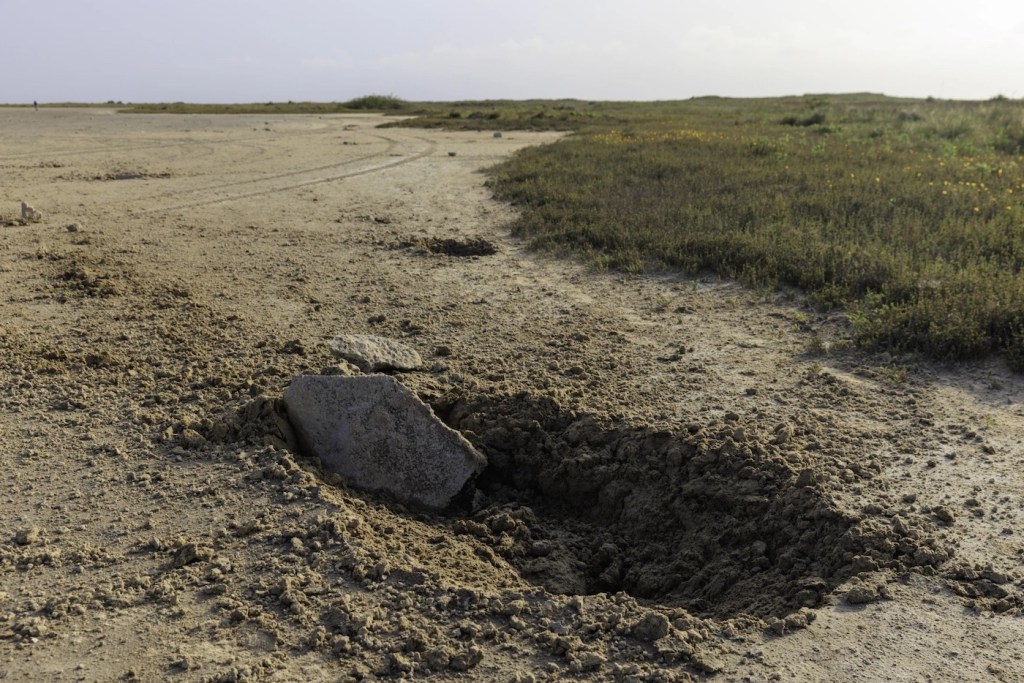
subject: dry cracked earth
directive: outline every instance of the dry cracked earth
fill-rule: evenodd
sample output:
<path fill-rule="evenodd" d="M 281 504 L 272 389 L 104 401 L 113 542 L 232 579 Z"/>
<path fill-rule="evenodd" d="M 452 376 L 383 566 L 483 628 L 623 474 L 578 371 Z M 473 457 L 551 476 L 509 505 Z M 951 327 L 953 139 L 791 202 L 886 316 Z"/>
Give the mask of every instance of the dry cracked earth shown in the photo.
<path fill-rule="evenodd" d="M 950 366 L 848 350 L 842 317 L 814 313 L 795 292 L 756 293 L 713 278 L 606 274 L 529 252 L 507 232 L 515 210 L 490 199 L 482 170 L 523 146 L 552 142 L 557 136 L 378 129 L 378 116 L 136 116 L 97 110 L 0 109 L 0 488 L 0 681 L 336 681 L 410 678 L 509 681 L 1024 681 L 1024 382 L 997 362 Z M 281 394 L 295 375 L 359 373 L 333 356 L 327 343 L 338 334 L 381 334 L 413 347 L 427 361 L 421 370 L 395 375 L 488 458 L 473 500 L 432 515 L 350 487 L 297 449 Z M 22 200 L 43 214 L 39 222 L 19 221 Z"/>

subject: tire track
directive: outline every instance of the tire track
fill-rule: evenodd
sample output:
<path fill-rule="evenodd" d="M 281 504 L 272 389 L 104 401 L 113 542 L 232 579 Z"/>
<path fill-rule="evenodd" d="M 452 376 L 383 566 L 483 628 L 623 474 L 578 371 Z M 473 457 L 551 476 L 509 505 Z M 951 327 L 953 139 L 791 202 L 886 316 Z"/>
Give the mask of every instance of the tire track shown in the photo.
<path fill-rule="evenodd" d="M 195 145 L 217 145 L 253 141 L 263 139 L 256 136 L 246 138 L 229 138 L 209 140 L 183 139 L 173 142 L 143 145 L 107 146 L 68 150 L 37 150 L 28 152 L 0 155 L 0 162 L 30 158 L 42 159 L 49 156 L 75 156 L 102 153 L 142 151 L 169 148 L 183 148 Z"/>
<path fill-rule="evenodd" d="M 413 162 L 433 154 L 437 148 L 437 143 L 427 138 L 416 137 L 414 139 L 427 143 L 426 148 L 409 156 L 364 168 L 299 182 L 220 197 L 194 201 L 162 207 L 156 207 L 136 212 L 139 215 L 150 215 L 242 200 L 264 195 L 283 192 L 369 174 L 393 168 Z M 340 166 L 347 166 L 360 161 L 383 156 L 389 152 L 385 151 L 351 160 L 342 164 L 335 164 L 269 175 L 257 179 L 219 186 L 220 187 L 257 183 L 309 173 Z M 387 149 L 392 149 L 401 142 L 380 136 L 376 136 L 394 143 Z M 205 191 L 218 188 L 203 188 L 196 191 Z"/>
<path fill-rule="evenodd" d="M 277 173 L 263 175 L 257 178 L 242 180 L 190 189 L 157 193 L 143 197 L 137 197 L 134 199 L 155 199 L 163 197 L 171 197 L 201 192 L 206 192 L 270 181 L 281 178 L 290 177 L 347 166 L 380 156 L 389 155 L 400 145 L 399 141 L 382 136 L 372 135 L 372 137 L 390 142 L 384 151 L 364 155 L 342 162 L 338 162 Z M 261 154 L 252 156 L 265 156 L 268 151 L 264 148 L 260 148 Z M 242 160 L 235 160 L 236 164 Z"/>

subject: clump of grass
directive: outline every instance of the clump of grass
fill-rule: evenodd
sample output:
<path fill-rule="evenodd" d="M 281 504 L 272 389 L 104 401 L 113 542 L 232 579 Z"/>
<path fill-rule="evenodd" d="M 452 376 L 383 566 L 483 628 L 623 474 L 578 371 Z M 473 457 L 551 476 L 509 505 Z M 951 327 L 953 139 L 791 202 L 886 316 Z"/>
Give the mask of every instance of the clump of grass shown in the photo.
<path fill-rule="evenodd" d="M 803 127 L 807 127 L 824 124 L 826 119 L 825 113 L 819 111 L 805 117 L 794 116 L 792 115 L 784 117 L 780 122 L 783 125 Z"/>
<path fill-rule="evenodd" d="M 378 111 L 401 110 L 408 106 L 407 102 L 393 95 L 370 94 L 352 99 L 342 104 L 346 108 L 356 110 L 369 110 Z"/>

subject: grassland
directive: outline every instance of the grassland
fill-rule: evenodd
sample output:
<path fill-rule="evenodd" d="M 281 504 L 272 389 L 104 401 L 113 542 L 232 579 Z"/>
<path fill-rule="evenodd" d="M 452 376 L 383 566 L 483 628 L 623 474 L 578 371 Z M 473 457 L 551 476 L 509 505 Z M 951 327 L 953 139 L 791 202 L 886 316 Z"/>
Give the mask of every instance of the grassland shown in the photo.
<path fill-rule="evenodd" d="M 578 252 L 599 267 L 637 272 L 676 269 L 691 273 L 713 271 L 765 289 L 787 284 L 804 289 L 818 307 L 845 309 L 860 345 L 962 360 L 1001 350 L 1018 370 L 1024 368 L 1024 121 L 1024 107 L 1020 101 L 944 102 L 856 95 L 747 100 L 709 98 L 673 103 L 601 105 L 580 102 L 574 118 L 578 133 L 550 146 L 525 150 L 492 171 L 491 185 L 498 196 L 521 206 L 522 216 L 513 228 L 540 248 Z"/>
<path fill-rule="evenodd" d="M 598 267 L 632 272 L 678 270 L 693 274 L 710 271 L 767 289 L 785 285 L 802 288 L 817 307 L 845 310 L 860 345 L 904 352 L 921 352 L 940 359 L 966 359 L 1001 351 L 1018 370 L 1024 367 L 1024 102 L 999 98 L 984 102 L 906 99 L 858 94 L 742 100 L 710 97 L 674 102 L 495 101 L 407 102 L 392 97 L 370 96 L 345 103 L 268 103 L 264 105 L 144 105 L 132 111 L 264 113 L 324 113 L 371 109 L 404 115 L 391 126 L 421 126 L 465 130 L 562 130 L 576 133 L 553 145 L 528 149 L 491 171 L 493 192 L 523 209 L 514 230 L 540 248 L 581 255 Z"/>

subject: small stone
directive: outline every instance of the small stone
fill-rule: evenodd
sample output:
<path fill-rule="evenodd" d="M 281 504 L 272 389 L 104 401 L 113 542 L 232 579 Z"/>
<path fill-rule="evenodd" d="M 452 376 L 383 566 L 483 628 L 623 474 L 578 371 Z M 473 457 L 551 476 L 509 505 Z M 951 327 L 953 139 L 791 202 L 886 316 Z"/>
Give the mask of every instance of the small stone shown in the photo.
<path fill-rule="evenodd" d="M 365 372 L 377 372 L 391 370 L 405 371 L 418 369 L 422 364 L 422 359 L 416 351 L 404 345 L 387 338 L 373 335 L 342 335 L 334 339 L 329 346 L 335 355 L 352 363 Z"/>
<path fill-rule="evenodd" d="M 73 223 L 66 226 L 66 231 L 70 233 L 75 233 L 79 232 L 80 228 L 78 224 Z"/>

